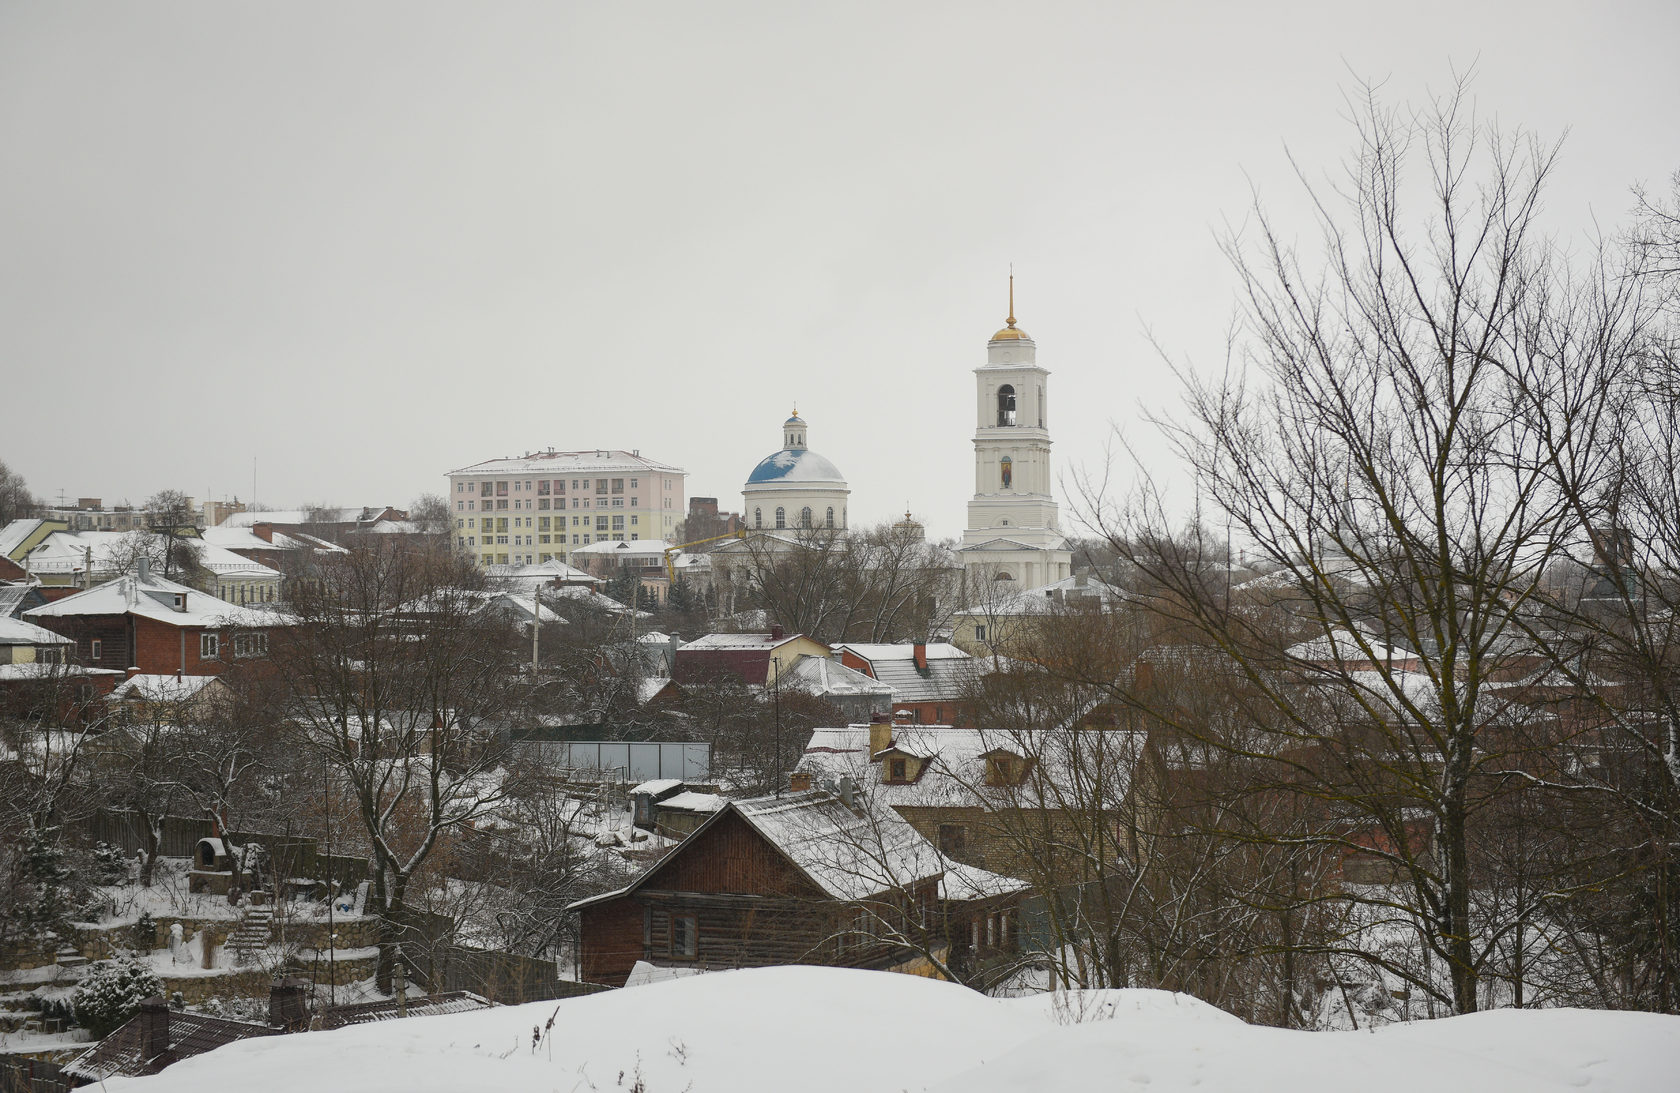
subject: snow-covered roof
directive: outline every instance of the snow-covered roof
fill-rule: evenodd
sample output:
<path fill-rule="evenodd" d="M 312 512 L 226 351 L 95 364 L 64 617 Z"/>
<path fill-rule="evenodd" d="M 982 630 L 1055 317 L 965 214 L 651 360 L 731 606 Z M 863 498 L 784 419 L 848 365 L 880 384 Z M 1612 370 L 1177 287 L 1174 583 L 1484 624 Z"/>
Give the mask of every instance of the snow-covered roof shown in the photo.
<path fill-rule="evenodd" d="M 758 463 L 747 479 L 747 486 L 818 485 L 845 487 L 846 483 L 838 468 L 828 459 L 807 448 L 785 448 L 766 457 Z"/>
<path fill-rule="evenodd" d="M 547 451 L 530 453 L 522 457 L 506 457 L 490 460 L 449 471 L 448 476 L 461 476 L 529 473 L 544 476 L 583 474 L 595 475 L 616 472 L 633 472 L 686 473 L 679 467 L 649 459 L 631 451 L 606 449 L 580 451 Z"/>
<path fill-rule="evenodd" d="M 857 643 L 838 646 L 837 650 L 849 651 L 867 661 L 874 678 L 892 688 L 897 702 L 954 701 L 966 696 L 980 672 L 990 667 L 990 663 L 976 660 L 955 646 L 947 643 L 926 643 L 925 648 L 926 669 L 919 667 L 914 660 L 914 644 L 881 644 Z"/>
<path fill-rule="evenodd" d="M 516 565 L 493 565 L 486 567 L 485 572 L 490 579 L 520 583 L 549 583 L 558 580 L 575 583 L 597 584 L 602 583 L 599 579 L 556 558 L 549 561 Z"/>
<path fill-rule="evenodd" d="M 307 544 L 297 538 L 282 532 L 274 532 L 272 541 L 264 539 L 248 528 L 235 527 L 224 524 L 204 529 L 200 534 L 204 542 L 226 550 L 277 551 L 294 551 L 308 548 L 311 544 Z"/>
<path fill-rule="evenodd" d="M 825 778 L 851 777 L 870 798 L 890 807 L 1060 807 L 1054 787 L 1087 783 L 1099 772 L 1116 805 L 1126 793 L 1147 734 L 1130 730 L 1082 728 L 1068 731 L 1024 733 L 1005 730 L 893 724 L 893 749 L 928 761 L 928 765 L 913 784 L 883 783 L 881 765 L 870 756 L 870 725 L 816 729 L 797 768 Z M 1013 786 L 987 786 L 986 756 L 999 751 L 1021 756 L 1037 764 L 1022 784 Z"/>
<path fill-rule="evenodd" d="M 1372 662 L 1385 664 L 1416 659 L 1416 654 L 1398 646 L 1389 646 L 1376 636 L 1367 633 L 1358 635 L 1344 628 L 1333 628 L 1325 634 L 1296 644 L 1287 649 L 1285 655 L 1291 658 L 1321 664 L 1333 665 L 1351 662 Z"/>
<path fill-rule="evenodd" d="M 0 682 L 7 682 L 122 675 L 121 671 L 114 669 L 97 669 L 73 665 L 30 662 L 26 663 L 0 664 Z"/>
<path fill-rule="evenodd" d="M 271 611 L 264 611 L 225 602 L 211 594 L 153 575 L 143 577 L 131 573 L 26 612 L 26 616 L 37 619 L 85 616 L 125 615 L 132 614 L 180 627 L 268 627 L 288 623 L 289 619 Z"/>
<path fill-rule="evenodd" d="M 631 609 L 624 604 L 591 588 L 580 585 L 570 585 L 557 588 L 543 588 L 541 594 L 543 599 L 550 602 L 563 599 L 578 602 L 608 613 L 622 615 L 628 613 Z M 634 614 L 639 618 L 651 617 L 649 612 L 638 610 Z"/>
<path fill-rule="evenodd" d="M 944 874 L 941 880 L 940 895 L 941 899 L 965 901 L 979 900 L 1022 891 L 1028 887 L 1028 881 L 991 872 L 982 868 L 955 861 L 946 861 Z"/>
<path fill-rule="evenodd" d="M 681 779 L 673 778 L 660 778 L 642 782 L 630 789 L 629 793 L 633 795 L 645 794 L 654 796 L 671 791 L 685 784 Z"/>
<path fill-rule="evenodd" d="M 341 524 L 371 523 L 391 510 L 386 506 L 346 507 L 327 507 L 311 509 L 251 511 L 233 513 L 226 517 L 219 526 L 235 528 L 248 528 L 258 523 L 270 523 L 280 525 Z"/>
<path fill-rule="evenodd" d="M 0 617 L 9 617 L 17 614 L 20 606 L 24 601 L 39 585 L 33 582 L 27 583 L 20 582 L 12 584 L 0 584 Z"/>
<path fill-rule="evenodd" d="M 772 650 L 804 636 L 799 634 L 785 634 L 779 638 L 767 633 L 714 633 L 701 636 L 680 646 L 678 651 L 735 651 Z"/>
<path fill-rule="evenodd" d="M 24 620 L 6 615 L 0 615 L 0 645 L 64 645 L 75 644 L 71 639 Z"/>
<path fill-rule="evenodd" d="M 819 696 L 852 695 L 871 695 L 892 696 L 895 692 L 891 686 L 845 666 L 834 659 L 807 655 L 799 657 L 795 664 L 782 675 L 782 686 L 806 691 Z"/>
<path fill-rule="evenodd" d="M 192 698 L 218 679 L 214 675 L 135 674 L 113 688 L 110 698 L 118 700 L 136 699 L 151 702 L 183 702 Z"/>
<path fill-rule="evenodd" d="M 716 794 L 703 793 L 694 791 L 684 791 L 659 802 L 658 807 L 662 809 L 673 809 L 694 812 L 714 812 L 719 811 L 728 804 L 729 798 Z"/>
<path fill-rule="evenodd" d="M 604 540 L 574 548 L 570 552 L 570 556 L 599 557 L 603 556 L 630 558 L 644 555 L 662 557 L 671 544 L 662 539 L 646 539 L 629 541 Z"/>
<path fill-rule="evenodd" d="M 939 875 L 946 866 L 937 851 L 903 819 L 889 809 L 863 809 L 861 815 L 827 792 L 815 790 L 732 802 L 732 807 L 757 831 L 780 850 L 832 899 L 857 901 Z"/>
<path fill-rule="evenodd" d="M 138 548 L 144 548 L 157 564 L 161 564 L 164 542 L 161 536 L 135 531 L 58 531 L 49 535 L 28 554 L 27 567 L 34 574 L 71 574 L 86 571 L 90 554 L 95 574 L 115 575 L 130 566 Z M 194 552 L 199 563 L 219 576 L 279 580 L 279 572 L 214 543 L 190 538 L 177 540 Z"/>
<path fill-rule="evenodd" d="M 44 522 L 40 519 L 28 518 L 19 518 L 9 522 L 0 529 L 0 556 L 8 557 Z"/>
<path fill-rule="evenodd" d="M 527 622 L 534 616 L 544 624 L 563 623 L 567 621 L 548 607 L 539 603 L 534 604 L 529 597 L 501 589 L 484 590 L 450 588 L 436 590 L 391 608 L 391 614 L 417 616 L 464 613 L 474 614 L 494 610 L 504 612 L 518 621 Z"/>

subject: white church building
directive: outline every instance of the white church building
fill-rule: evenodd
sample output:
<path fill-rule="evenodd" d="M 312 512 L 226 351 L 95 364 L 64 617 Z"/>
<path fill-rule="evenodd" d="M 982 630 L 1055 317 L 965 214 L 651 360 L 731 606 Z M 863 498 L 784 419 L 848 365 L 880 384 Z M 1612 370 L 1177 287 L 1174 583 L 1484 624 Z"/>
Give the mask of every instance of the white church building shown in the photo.
<path fill-rule="evenodd" d="M 807 447 L 808 425 L 796 411 L 783 423 L 783 447 L 759 461 L 742 487 L 744 520 L 751 530 L 816 529 L 843 532 L 847 527 L 848 483 L 831 461 Z"/>
<path fill-rule="evenodd" d="M 987 581 L 1010 582 L 1010 587 L 1024 589 L 1047 585 L 1071 576 L 1071 554 L 1058 524 L 1058 506 L 1052 496 L 1051 444 L 1047 411 L 1048 371 L 1036 363 L 1036 344 L 1017 324 L 1013 306 L 1013 277 L 1007 325 L 988 340 L 986 365 L 976 369 L 975 491 L 969 503 L 967 526 L 959 549 L 971 589 Z"/>

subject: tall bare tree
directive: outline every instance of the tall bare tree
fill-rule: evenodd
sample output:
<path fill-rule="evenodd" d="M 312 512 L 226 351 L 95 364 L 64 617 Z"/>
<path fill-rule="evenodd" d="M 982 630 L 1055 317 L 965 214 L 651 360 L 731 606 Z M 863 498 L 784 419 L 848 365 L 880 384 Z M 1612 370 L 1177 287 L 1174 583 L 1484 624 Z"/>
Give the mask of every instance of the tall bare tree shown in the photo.
<path fill-rule="evenodd" d="M 1557 150 L 1524 133 L 1508 134 L 1473 117 L 1462 85 L 1420 110 L 1389 108 L 1372 92 L 1353 102 L 1358 148 L 1339 186 L 1309 187 L 1324 248 L 1319 263 L 1305 262 L 1262 208 L 1255 211 L 1256 238 L 1227 245 L 1242 285 L 1241 367 L 1212 382 L 1187 375 L 1186 413 L 1163 424 L 1210 511 L 1191 514 L 1201 527 L 1227 527 L 1271 568 L 1294 632 L 1231 588 L 1206 535 L 1167 534 L 1185 515 L 1158 490 L 1111 526 L 1111 540 L 1148 583 L 1153 608 L 1239 667 L 1250 697 L 1244 736 L 1208 740 L 1272 768 L 1271 789 L 1318 797 L 1328 820 L 1314 835 L 1324 845 L 1378 855 L 1394 873 L 1402 916 L 1442 978 L 1370 960 L 1436 994 L 1455 1013 L 1477 1009 L 1481 976 L 1510 922 L 1488 922 L 1473 912 L 1473 849 L 1506 770 L 1522 763 L 1506 749 L 1512 708 L 1500 688 L 1547 658 L 1532 620 L 1546 610 L 1542 574 L 1575 533 L 1569 503 L 1546 459 L 1560 431 L 1604 421 L 1614 389 L 1605 379 L 1625 368 L 1637 347 L 1637 303 L 1597 273 L 1577 277 L 1535 223 Z"/>
<path fill-rule="evenodd" d="M 294 631 L 274 657 L 297 740 L 322 758 L 340 790 L 351 800 L 374 865 L 374 893 L 382 920 L 380 982 L 388 982 L 397 946 L 413 925 L 408 891 L 411 880 L 445 838 L 495 807 L 508 792 L 497 729 L 520 705 L 529 686 L 518 671 L 529 647 L 503 615 L 486 610 L 473 568 L 448 549 L 415 550 L 409 545 L 372 537 L 293 598 Z"/>

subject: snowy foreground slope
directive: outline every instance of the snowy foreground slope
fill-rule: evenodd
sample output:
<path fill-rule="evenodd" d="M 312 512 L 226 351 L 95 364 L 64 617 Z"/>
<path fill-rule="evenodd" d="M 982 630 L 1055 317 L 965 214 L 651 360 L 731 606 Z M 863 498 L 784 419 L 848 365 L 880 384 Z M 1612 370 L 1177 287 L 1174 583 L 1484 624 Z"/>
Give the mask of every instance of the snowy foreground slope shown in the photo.
<path fill-rule="evenodd" d="M 176 1065 L 157 1077 L 109 1083 L 110 1093 L 221 1093 L 237 1090 L 355 1089 L 359 1092 L 642 1090 L 646 1093 L 783 1091 L 888 1091 L 1119 1090 L 1308 1093 L 1319 1090 L 1421 1093 L 1574 1090 L 1671 1092 L 1680 1087 L 1680 1017 L 1581 1011 L 1504 1011 L 1365 1032 L 1305 1033 L 1253 1027 L 1187 997 L 1152 991 L 1087 992 L 1064 999 L 993 1000 L 948 984 L 887 973 L 788 967 L 703 975 L 572 1000 L 245 1041 Z M 545 1025 L 556 1018 L 547 1039 L 533 1051 L 533 1026 Z"/>

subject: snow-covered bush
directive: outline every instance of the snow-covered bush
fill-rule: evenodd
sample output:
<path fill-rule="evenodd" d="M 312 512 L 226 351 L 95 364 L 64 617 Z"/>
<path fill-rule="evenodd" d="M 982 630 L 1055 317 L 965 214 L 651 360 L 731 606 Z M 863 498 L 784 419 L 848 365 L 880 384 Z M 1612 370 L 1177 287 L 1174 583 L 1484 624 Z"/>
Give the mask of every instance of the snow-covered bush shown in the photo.
<path fill-rule="evenodd" d="M 130 957 L 123 956 L 94 964 L 78 985 L 73 996 L 76 1019 L 97 1038 L 103 1038 L 138 1012 L 140 1004 L 146 997 L 162 992 L 162 983 L 151 969 Z"/>
<path fill-rule="evenodd" d="M 122 849 L 109 843 L 99 842 L 93 850 L 93 869 L 97 884 L 121 884 L 127 880 L 129 859 Z"/>

